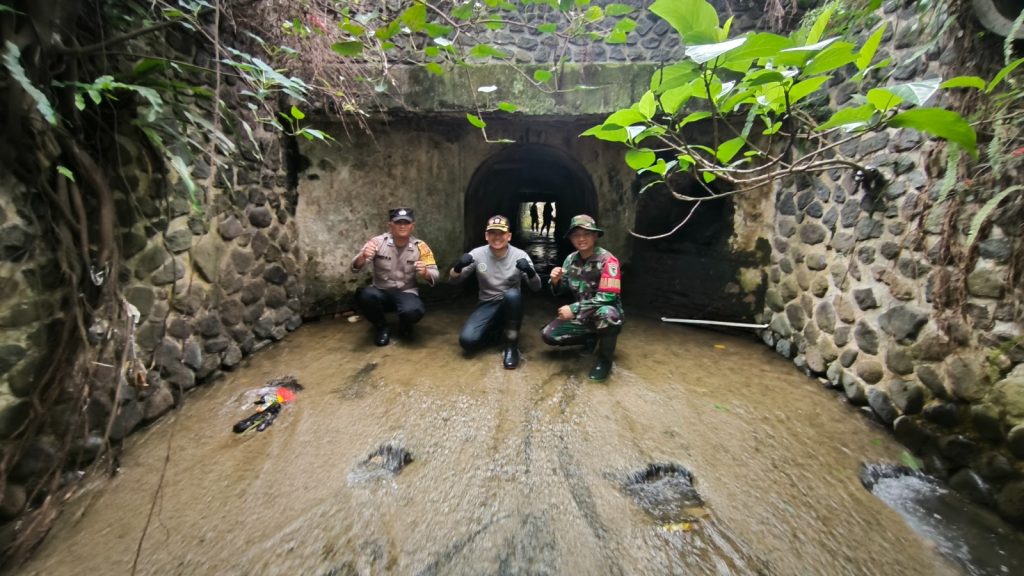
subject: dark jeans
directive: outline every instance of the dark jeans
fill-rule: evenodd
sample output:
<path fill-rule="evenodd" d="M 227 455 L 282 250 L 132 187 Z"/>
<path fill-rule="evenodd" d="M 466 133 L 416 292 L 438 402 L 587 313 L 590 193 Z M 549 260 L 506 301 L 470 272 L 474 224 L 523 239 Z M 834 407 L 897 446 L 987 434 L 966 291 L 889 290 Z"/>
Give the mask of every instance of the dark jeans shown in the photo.
<path fill-rule="evenodd" d="M 357 295 L 358 307 L 365 318 L 378 328 L 386 325 L 385 313 L 397 310 L 400 325 L 408 327 L 418 322 L 424 315 L 426 311 L 422 301 L 418 295 L 394 290 L 382 290 L 373 286 L 369 286 L 361 290 Z"/>
<path fill-rule="evenodd" d="M 486 337 L 488 333 L 496 329 L 505 329 L 504 337 L 508 340 L 516 340 L 522 321 L 524 309 L 522 292 L 518 289 L 510 289 L 504 293 L 504 298 L 499 300 L 480 302 L 465 323 L 459 337 L 459 342 L 463 349 L 469 352 L 477 351 L 486 344 Z"/>

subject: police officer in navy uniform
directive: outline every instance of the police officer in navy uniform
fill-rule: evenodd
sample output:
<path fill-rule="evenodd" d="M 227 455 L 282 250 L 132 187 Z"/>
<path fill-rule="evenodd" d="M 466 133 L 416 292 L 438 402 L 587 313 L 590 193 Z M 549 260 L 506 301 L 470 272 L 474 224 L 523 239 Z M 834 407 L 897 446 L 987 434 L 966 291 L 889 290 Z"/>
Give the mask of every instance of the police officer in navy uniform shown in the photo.
<path fill-rule="evenodd" d="M 572 218 L 567 236 L 577 250 L 568 256 L 561 267 L 554 268 L 550 273 L 550 285 L 555 295 L 571 291 L 576 302 L 559 307 L 557 317 L 542 329 L 542 338 L 547 344 L 558 346 L 581 344 L 597 341 L 597 362 L 588 377 L 592 381 L 605 381 L 610 374 L 618 335 L 622 328 L 623 316 L 621 301 L 621 271 L 618 260 L 612 253 L 597 245 L 597 240 L 604 232 L 590 215 L 579 215 Z"/>
<path fill-rule="evenodd" d="M 515 369 L 521 360 L 518 343 L 524 310 L 523 294 L 520 287 L 524 283 L 533 291 L 540 290 L 542 282 L 528 254 L 522 250 L 509 244 L 512 237 L 509 219 L 501 215 L 489 217 L 485 230 L 486 245 L 478 247 L 461 256 L 450 271 L 449 278 L 452 283 L 460 283 L 475 273 L 479 286 L 479 303 L 462 328 L 459 338 L 460 345 L 467 352 L 475 352 L 484 346 L 487 333 L 494 330 L 502 330 L 505 341 L 502 357 L 504 369 Z"/>
<path fill-rule="evenodd" d="M 417 279 L 423 280 L 433 287 L 439 275 L 434 255 L 427 244 L 412 235 L 415 227 L 414 213 L 411 208 L 399 207 L 389 211 L 389 232 L 374 237 L 367 241 L 358 255 L 352 260 L 351 269 L 355 272 L 362 270 L 368 262 L 372 262 L 372 285 L 361 290 L 357 295 L 357 303 L 361 313 L 374 325 L 376 346 L 386 346 L 390 341 L 391 332 L 385 317 L 385 312 L 396 311 L 399 319 L 398 329 L 401 336 L 411 337 L 412 327 L 425 315 L 425 308 L 418 294 Z"/>

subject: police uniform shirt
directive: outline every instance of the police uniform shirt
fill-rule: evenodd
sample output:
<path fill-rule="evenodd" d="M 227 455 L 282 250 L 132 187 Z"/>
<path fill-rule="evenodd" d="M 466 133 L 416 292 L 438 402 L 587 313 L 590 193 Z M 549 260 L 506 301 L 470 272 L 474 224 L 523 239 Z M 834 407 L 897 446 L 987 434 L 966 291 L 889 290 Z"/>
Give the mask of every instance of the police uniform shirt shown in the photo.
<path fill-rule="evenodd" d="M 439 273 L 434 256 L 428 245 L 415 237 L 411 237 L 405 247 L 399 249 L 390 233 L 384 233 L 371 239 L 377 250 L 373 260 L 373 286 L 383 290 L 396 289 L 403 292 L 418 294 L 415 263 L 421 259 L 427 267 L 427 281 L 432 287 L 437 280 Z M 354 272 L 362 269 L 355 264 L 361 254 L 357 254 L 350 266 Z"/>

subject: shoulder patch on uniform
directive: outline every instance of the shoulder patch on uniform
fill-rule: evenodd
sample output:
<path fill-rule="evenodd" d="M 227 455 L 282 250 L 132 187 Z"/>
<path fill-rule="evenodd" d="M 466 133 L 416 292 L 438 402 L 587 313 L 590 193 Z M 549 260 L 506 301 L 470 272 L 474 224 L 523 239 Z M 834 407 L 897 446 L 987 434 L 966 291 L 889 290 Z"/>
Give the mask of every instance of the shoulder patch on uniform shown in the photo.
<path fill-rule="evenodd" d="M 621 272 L 618 260 L 614 257 L 609 257 L 604 264 L 598 286 L 598 292 L 621 293 Z"/>
<path fill-rule="evenodd" d="M 431 250 L 427 244 L 421 240 L 417 240 L 416 243 L 420 253 L 420 258 L 427 266 L 436 265 L 436 261 L 434 256 Z"/>

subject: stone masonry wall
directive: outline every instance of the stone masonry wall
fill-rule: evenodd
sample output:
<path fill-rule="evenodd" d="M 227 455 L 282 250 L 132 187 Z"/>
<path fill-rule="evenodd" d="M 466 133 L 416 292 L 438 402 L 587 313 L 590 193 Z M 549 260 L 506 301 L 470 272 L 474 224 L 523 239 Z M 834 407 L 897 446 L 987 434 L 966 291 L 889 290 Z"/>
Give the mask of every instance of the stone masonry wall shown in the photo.
<path fill-rule="evenodd" d="M 1024 523 L 1024 307 L 1024 289 L 1018 281 L 1024 217 L 1021 194 L 1006 204 L 977 243 L 976 257 L 949 258 L 942 237 L 952 235 L 962 245 L 969 220 L 990 194 L 966 192 L 960 201 L 939 202 L 937 197 L 945 166 L 945 148 L 913 131 L 894 130 L 865 136 L 842 147 L 842 153 L 879 168 L 890 184 L 874 193 L 855 182 L 851 173 L 833 172 L 818 179 L 789 182 L 777 190 L 775 224 L 764 319 L 772 326 L 762 334 L 765 343 L 857 404 L 865 407 L 911 449 L 922 456 L 927 471 L 949 480 L 951 485 L 976 502 L 995 507 L 1005 519 Z M 962 55 L 956 46 L 969 33 L 955 28 L 937 43 L 911 2 L 889 2 L 883 12 L 891 21 L 884 48 L 897 64 L 892 82 L 954 76 L 951 66 Z M 849 96 L 852 86 L 840 82 L 829 91 L 832 104 L 842 104 Z M 979 53 L 975 58 L 1001 61 L 1002 55 Z M 942 18 L 935 17 L 932 26 L 942 26 Z"/>
<path fill-rule="evenodd" d="M 63 398 L 50 410 L 48 425 L 7 469 L 6 486 L 0 498 L 0 522 L 17 517 L 41 479 L 59 460 L 67 427 L 76 425 L 69 457 L 73 464 L 85 466 L 103 450 L 108 422 L 113 418 L 110 439 L 117 442 L 145 423 L 152 422 L 180 403 L 184 392 L 239 365 L 244 357 L 281 338 L 302 324 L 300 270 L 303 264 L 294 217 L 297 199 L 288 185 L 285 141 L 279 133 L 264 132 L 255 122 L 252 138 L 242 133 L 231 136 L 238 147 L 213 174 L 207 161 L 180 148 L 174 151 L 185 159 L 194 181 L 201 184 L 198 198 L 191 198 L 183 181 L 142 135 L 123 122 L 124 129 L 115 136 L 104 167 L 114 188 L 117 226 L 116 237 L 122 260 L 119 275 L 103 282 L 118 282 L 127 302 L 140 312 L 136 326 L 110 326 L 101 321 L 87 327 L 91 345 L 100 350 L 112 332 L 133 334 L 136 358 L 146 368 L 144 382 L 127 382 L 119 373 L 117 351 L 108 350 L 90 370 L 89 396 L 84 415 L 78 415 L 78 398 Z M 69 295 L 54 251 L 42 191 L 29 188 L 0 171 L 0 440 L 9 440 L 32 414 L 30 397 L 39 385 L 59 328 L 68 320 L 60 316 L 62 304 Z M 209 54 L 197 53 L 192 43 L 168 36 L 185 58 L 208 66 Z M 212 103 L 198 97 L 188 104 L 198 117 L 211 117 Z M 233 87 L 225 84 L 222 95 L 226 105 L 241 108 Z M 175 118 L 158 118 L 162 126 L 177 126 Z"/>

